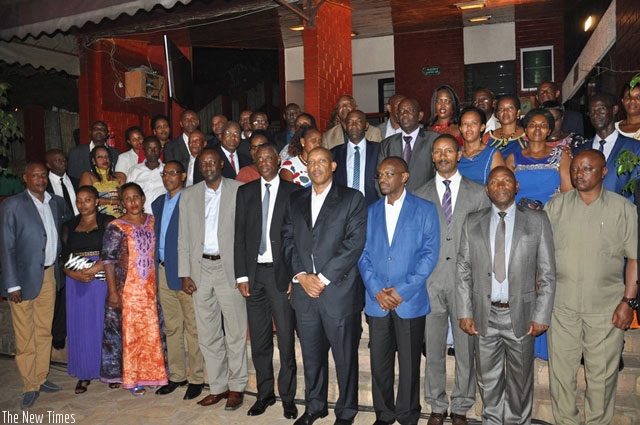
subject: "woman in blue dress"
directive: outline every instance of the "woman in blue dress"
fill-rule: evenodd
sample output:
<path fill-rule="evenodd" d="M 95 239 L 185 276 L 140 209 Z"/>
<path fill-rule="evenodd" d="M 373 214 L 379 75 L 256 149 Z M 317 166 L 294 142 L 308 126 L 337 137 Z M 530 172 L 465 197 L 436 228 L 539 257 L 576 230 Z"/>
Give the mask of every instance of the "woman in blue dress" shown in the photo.
<path fill-rule="evenodd" d="M 525 131 L 519 122 L 521 102 L 517 96 L 509 95 L 504 95 L 498 99 L 496 107 L 496 118 L 500 121 L 501 127 L 487 133 L 483 136 L 483 143 L 500 150 L 504 158 L 507 158 L 509 154 L 527 148 L 527 139 Z"/>
<path fill-rule="evenodd" d="M 571 157 L 560 147 L 551 147 L 546 144 L 547 139 L 554 129 L 555 120 L 550 112 L 544 109 L 533 109 L 523 118 L 523 124 L 528 140 L 528 146 L 521 151 L 515 151 L 507 157 L 506 164 L 514 173 L 519 186 L 516 201 L 521 205 L 540 210 L 556 193 L 568 191 L 573 189 L 570 178 L 570 167 Z M 547 337 L 546 332 L 536 338 L 534 350 L 534 355 L 548 361 Z"/>
<path fill-rule="evenodd" d="M 485 129 L 486 117 L 484 113 L 475 107 L 467 107 L 462 110 L 459 121 L 459 127 L 463 142 L 461 149 L 462 155 L 458 165 L 458 169 L 463 176 L 485 186 L 491 169 L 505 164 L 502 155 L 498 149 L 489 146 L 482 143 L 482 136 Z"/>

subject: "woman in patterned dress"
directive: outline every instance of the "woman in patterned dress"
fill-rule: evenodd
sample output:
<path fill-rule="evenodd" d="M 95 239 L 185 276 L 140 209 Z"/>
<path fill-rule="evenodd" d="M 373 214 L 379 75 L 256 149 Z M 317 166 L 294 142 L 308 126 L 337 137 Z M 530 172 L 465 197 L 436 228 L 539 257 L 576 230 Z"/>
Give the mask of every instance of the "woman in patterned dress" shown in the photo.
<path fill-rule="evenodd" d="M 300 147 L 296 150 L 294 146 L 290 146 L 290 151 L 300 152 L 296 155 L 288 158 L 282 163 L 279 174 L 282 179 L 292 182 L 305 187 L 310 187 L 311 181 L 307 172 L 307 159 L 310 152 L 315 148 L 321 146 L 322 134 L 319 130 L 311 127 L 306 127 L 301 133 L 299 140 Z M 295 143 L 293 138 L 291 144 Z"/>

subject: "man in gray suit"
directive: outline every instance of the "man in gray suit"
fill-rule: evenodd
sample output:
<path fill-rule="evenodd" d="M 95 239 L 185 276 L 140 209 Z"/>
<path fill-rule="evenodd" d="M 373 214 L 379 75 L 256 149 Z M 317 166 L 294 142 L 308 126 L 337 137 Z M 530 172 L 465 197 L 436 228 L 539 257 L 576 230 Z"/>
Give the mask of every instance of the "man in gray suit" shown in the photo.
<path fill-rule="evenodd" d="M 15 360 L 23 382 L 23 396 L 20 408 L 32 408 L 40 393 L 60 391 L 60 387 L 48 380 L 52 340 L 51 332 L 56 294 L 57 257 L 62 247 L 59 236 L 62 223 L 72 215 L 63 198 L 47 193 L 48 172 L 44 165 L 39 163 L 28 163 L 23 176 L 27 189 L 5 200 L 0 206 L 0 262 L 2 266 L 0 285 L 1 295 L 9 299 L 17 351 Z"/>
<path fill-rule="evenodd" d="M 398 119 L 402 132 L 389 137 L 382 141 L 378 155 L 378 169 L 384 159 L 390 156 L 398 156 L 403 158 L 409 165 L 410 178 L 406 185 L 406 189 L 412 193 L 434 176 L 434 167 L 431 155 L 433 144 L 438 134 L 433 132 L 423 130 L 420 126 L 420 122 L 423 118 L 424 114 L 419 103 L 414 99 L 406 98 L 399 103 L 398 110 Z"/>
<path fill-rule="evenodd" d="M 393 135 L 401 132 L 402 131 L 398 122 L 397 114 L 398 110 L 399 103 L 406 97 L 401 94 L 395 94 L 394 96 L 390 97 L 386 106 L 388 114 L 388 119 L 383 122 L 377 126 L 381 133 L 382 140 Z"/>
<path fill-rule="evenodd" d="M 246 347 L 247 317 L 245 300 L 236 288 L 234 265 L 234 226 L 237 190 L 241 183 L 222 177 L 223 160 L 217 151 L 207 148 L 198 157 L 198 164 L 204 180 L 184 190 L 181 194 L 178 245 L 178 275 L 182 280 L 182 290 L 193 297 L 200 349 L 204 358 L 210 385 L 210 394 L 197 403 L 203 406 L 213 405 L 224 399 L 228 399 L 224 410 L 234 410 L 242 405 L 244 391 L 248 380 Z M 224 333 L 221 325 L 224 317 Z"/>
<path fill-rule="evenodd" d="M 555 256 L 551 225 L 545 213 L 518 206 L 515 201 L 518 184 L 512 171 L 506 167 L 500 166 L 493 169 L 489 175 L 486 191 L 493 205 L 488 208 L 469 214 L 463 226 L 457 261 L 456 306 L 462 330 L 473 336 L 476 362 L 478 384 L 483 403 L 482 424 L 530 424 L 533 399 L 534 338 L 546 331 L 550 322 L 555 290 Z"/>
<path fill-rule="evenodd" d="M 425 337 L 426 347 L 425 394 L 426 401 L 431 407 L 431 415 L 427 425 L 441 425 L 447 415 L 447 410 L 451 407 L 452 424 L 463 425 L 467 423 L 466 413 L 475 403 L 476 386 L 473 341 L 472 337 L 463 332 L 458 325 L 458 314 L 455 303 L 456 256 L 458 251 L 462 226 L 467 214 L 489 207 L 491 203 L 484 193 L 483 186 L 462 176 L 458 170 L 457 164 L 461 157 L 457 141 L 453 135 L 442 134 L 435 140 L 432 155 L 436 170 L 436 176 L 415 191 L 416 195 L 432 202 L 436 205 L 439 217 L 440 229 L 440 256 L 436 267 L 427 282 L 431 311 L 426 317 Z M 453 336 L 456 349 L 455 382 L 450 405 L 446 392 L 446 360 L 447 332 L 449 319 L 452 325 Z"/>

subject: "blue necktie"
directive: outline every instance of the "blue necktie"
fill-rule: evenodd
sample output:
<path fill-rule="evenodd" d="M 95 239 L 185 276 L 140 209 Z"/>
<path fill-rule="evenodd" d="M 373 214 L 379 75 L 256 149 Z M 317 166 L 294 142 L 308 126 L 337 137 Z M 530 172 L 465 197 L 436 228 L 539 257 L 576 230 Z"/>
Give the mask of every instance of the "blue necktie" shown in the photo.
<path fill-rule="evenodd" d="M 452 212 L 451 193 L 450 186 L 451 180 L 444 180 L 443 182 L 446 187 L 442 200 L 442 206 L 446 221 L 448 226 L 450 225 L 452 217 Z"/>
<path fill-rule="evenodd" d="M 599 151 L 604 153 L 604 146 L 606 142 L 607 141 L 603 139 L 599 141 L 600 146 L 599 147 Z"/>
<path fill-rule="evenodd" d="M 360 170 L 360 158 L 359 147 L 355 146 L 353 170 L 353 184 L 352 182 L 353 189 L 359 190 Z"/>
<path fill-rule="evenodd" d="M 262 202 L 262 230 L 259 251 L 260 256 L 265 253 L 267 249 L 267 242 L 268 234 L 267 236 L 268 224 L 268 217 L 270 198 L 270 183 L 265 183 L 266 190 Z"/>

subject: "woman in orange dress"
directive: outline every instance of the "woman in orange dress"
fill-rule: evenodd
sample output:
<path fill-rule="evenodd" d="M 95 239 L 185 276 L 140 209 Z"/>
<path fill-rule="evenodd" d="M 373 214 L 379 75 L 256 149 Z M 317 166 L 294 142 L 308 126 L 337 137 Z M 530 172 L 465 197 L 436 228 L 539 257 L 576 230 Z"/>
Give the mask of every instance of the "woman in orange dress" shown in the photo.
<path fill-rule="evenodd" d="M 140 186 L 135 183 L 127 183 L 121 187 L 121 197 L 125 213 L 119 218 L 111 222 L 106 228 L 101 256 L 105 271 L 108 290 L 102 357 L 101 378 L 113 388 L 120 382 L 124 388 L 130 389 L 134 396 L 140 396 L 145 394 L 144 385 L 159 386 L 168 384 L 162 333 L 162 316 L 159 306 L 156 286 L 154 217 L 144 212 L 145 196 Z"/>

